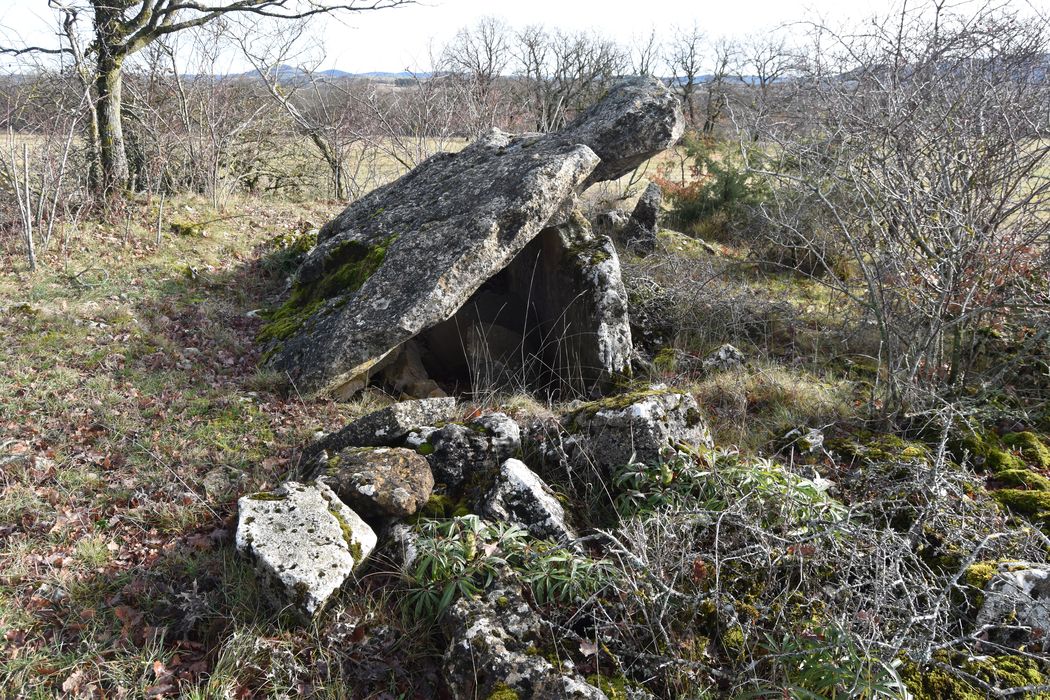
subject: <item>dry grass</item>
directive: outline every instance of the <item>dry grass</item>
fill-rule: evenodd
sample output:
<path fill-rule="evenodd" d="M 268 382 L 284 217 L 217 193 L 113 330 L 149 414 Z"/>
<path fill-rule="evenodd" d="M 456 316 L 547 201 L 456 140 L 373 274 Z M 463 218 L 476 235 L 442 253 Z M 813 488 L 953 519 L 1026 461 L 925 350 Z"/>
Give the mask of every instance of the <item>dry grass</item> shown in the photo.
<path fill-rule="evenodd" d="M 282 281 L 268 277 L 258 264 L 260 244 L 272 236 L 331 215 L 336 205 L 283 205 L 252 200 L 233 203 L 239 217 L 208 225 L 206 237 L 166 237 L 159 250 L 153 249 L 152 210 L 143 204 L 125 241 L 125 225 L 89 227 L 74 234 L 65 253 L 55 248 L 35 276 L 27 275 L 18 253 L 10 250 L 0 261 L 0 518 L 0 686 L 3 697 L 225 697 L 292 692 L 319 695 L 363 671 L 352 662 L 356 647 L 345 650 L 339 663 L 326 663 L 329 630 L 295 630 L 263 604 L 248 566 L 231 551 L 232 516 L 238 494 L 278 483 L 295 464 L 296 451 L 317 428 L 333 429 L 367 408 L 369 403 L 304 402 L 274 393 L 272 377 L 257 370 L 258 351 L 253 339 L 259 322 L 247 313 L 266 304 Z M 349 625 L 367 646 L 374 626 L 398 624 L 385 620 L 388 607 L 367 582 L 331 619 L 330 625 Z M 371 668 L 359 688 L 425 687 L 429 676 L 402 671 L 399 658 L 419 655 L 417 634 L 390 641 L 386 670 Z M 168 203 L 171 220 L 203 221 L 221 216 L 198 199 Z"/>

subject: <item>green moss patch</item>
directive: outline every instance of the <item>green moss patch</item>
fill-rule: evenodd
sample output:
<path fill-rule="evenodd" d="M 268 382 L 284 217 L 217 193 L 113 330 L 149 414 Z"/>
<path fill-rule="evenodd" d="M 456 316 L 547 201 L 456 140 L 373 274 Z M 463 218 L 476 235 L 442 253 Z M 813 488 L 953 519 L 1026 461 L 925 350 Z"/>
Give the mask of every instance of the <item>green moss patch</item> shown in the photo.
<path fill-rule="evenodd" d="M 357 292 L 382 264 L 389 247 L 396 239 L 396 235 L 392 235 L 378 244 L 371 245 L 355 241 L 348 241 L 332 250 L 324 262 L 321 273 L 317 278 L 308 282 L 296 281 L 286 302 L 280 306 L 263 314 L 268 321 L 259 332 L 258 339 L 263 342 L 284 340 L 295 333 L 332 298 Z"/>
<path fill-rule="evenodd" d="M 1031 432 L 1008 433 L 1002 437 L 1002 443 L 1018 451 L 1029 466 L 1044 470 L 1050 468 L 1050 448 L 1035 434 Z"/>

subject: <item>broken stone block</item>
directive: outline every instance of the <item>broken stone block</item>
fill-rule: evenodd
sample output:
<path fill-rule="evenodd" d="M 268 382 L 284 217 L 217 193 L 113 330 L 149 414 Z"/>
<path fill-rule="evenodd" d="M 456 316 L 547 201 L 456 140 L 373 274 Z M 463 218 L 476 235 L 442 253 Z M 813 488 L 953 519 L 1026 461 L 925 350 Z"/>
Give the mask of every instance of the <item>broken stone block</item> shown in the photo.
<path fill-rule="evenodd" d="M 577 536 L 573 529 L 567 524 L 564 509 L 551 488 L 522 462 L 516 459 L 508 459 L 502 466 L 492 489 L 487 496 L 483 510 L 487 517 L 520 525 L 534 537 L 553 540 L 564 544 L 574 541 Z"/>
<path fill-rule="evenodd" d="M 1050 637 L 1046 634 L 1050 627 L 1050 566 L 1013 562 L 1002 562 L 997 572 L 985 586 L 983 603 L 977 617 L 978 626 L 992 626 L 986 633 L 988 640 L 1004 646 L 1016 648 L 1023 647 L 1033 652 L 1050 652 Z"/>
<path fill-rule="evenodd" d="M 662 450 L 676 447 L 680 444 L 712 446 L 712 439 L 694 398 L 688 394 L 663 388 L 630 393 L 585 404 L 574 411 L 561 422 L 570 436 L 563 446 L 571 451 L 570 458 L 576 461 L 585 461 L 598 467 L 606 474 L 632 461 L 653 464 L 658 461 Z"/>
<path fill-rule="evenodd" d="M 456 399 L 442 397 L 400 402 L 368 414 L 352 422 L 337 432 L 324 436 L 307 449 L 305 457 L 307 462 L 322 451 L 332 454 L 348 447 L 358 447 L 401 446 L 411 431 L 421 427 L 449 421 L 455 417 Z"/>
<path fill-rule="evenodd" d="M 342 503 L 332 490 L 320 483 L 286 482 L 275 491 L 251 494 L 238 500 L 239 516 L 236 537 L 237 550 L 251 558 L 276 604 L 280 606 L 289 605 L 306 619 L 315 617 L 372 552 L 378 542 L 375 533 L 355 512 Z"/>
<path fill-rule="evenodd" d="M 416 450 L 425 455 L 433 471 L 435 480 L 454 491 L 460 488 L 469 478 L 494 474 L 503 462 L 516 454 L 520 447 L 520 429 L 514 421 L 503 413 L 494 413 L 467 424 L 451 424 L 429 431 L 421 440 L 410 438 L 410 442 L 418 442 Z"/>
<path fill-rule="evenodd" d="M 631 215 L 630 219 L 621 231 L 620 235 L 626 249 L 638 255 L 647 255 L 655 250 L 659 228 L 659 221 L 663 198 L 662 191 L 657 183 L 650 183 L 638 201 Z"/>
<path fill-rule="evenodd" d="M 330 487 L 342 501 L 366 518 L 372 519 L 388 517 L 403 518 L 413 515 L 429 498 L 434 486 L 434 478 L 427 460 L 415 451 L 402 448 L 376 447 L 352 448 L 342 449 L 320 463 L 311 476 Z"/>

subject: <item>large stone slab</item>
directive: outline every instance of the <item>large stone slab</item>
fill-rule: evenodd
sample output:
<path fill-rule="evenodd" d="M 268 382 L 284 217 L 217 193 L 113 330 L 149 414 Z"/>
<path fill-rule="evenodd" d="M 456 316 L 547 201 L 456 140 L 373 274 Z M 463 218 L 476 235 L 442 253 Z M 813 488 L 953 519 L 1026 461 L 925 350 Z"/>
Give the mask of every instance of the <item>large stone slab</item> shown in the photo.
<path fill-rule="evenodd" d="M 253 560 L 266 588 L 278 606 L 289 605 L 306 619 L 316 616 L 376 547 L 377 535 L 356 513 L 341 502 L 334 492 L 323 484 L 287 482 L 276 490 L 252 494 L 239 499 L 239 517 L 236 535 L 236 549 Z"/>
<path fill-rule="evenodd" d="M 286 376 L 301 394 L 310 396 L 360 384 L 406 341 L 452 317 L 484 283 L 506 267 L 545 227 L 565 220 L 564 207 L 590 182 L 618 177 L 678 140 L 683 123 L 679 103 L 658 80 L 638 79 L 625 82 L 561 133 L 546 135 L 491 132 L 457 154 L 437 154 L 397 181 L 362 197 L 320 230 L 318 246 L 308 255 L 293 281 L 288 302 L 272 313 L 260 336 L 269 343 L 268 363 Z M 598 277 L 583 278 L 583 285 L 601 281 Z"/>

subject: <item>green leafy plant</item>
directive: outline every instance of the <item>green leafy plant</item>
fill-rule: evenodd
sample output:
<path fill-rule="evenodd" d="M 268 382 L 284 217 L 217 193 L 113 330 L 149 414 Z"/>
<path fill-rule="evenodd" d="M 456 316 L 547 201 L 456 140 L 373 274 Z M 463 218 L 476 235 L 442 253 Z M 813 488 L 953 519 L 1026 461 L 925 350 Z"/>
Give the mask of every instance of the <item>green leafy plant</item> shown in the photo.
<path fill-rule="evenodd" d="M 614 572 L 607 563 L 590 559 L 549 541 L 533 539 L 520 527 L 505 523 L 489 523 L 473 514 L 445 520 L 422 520 L 416 525 L 418 554 L 408 575 L 409 589 L 405 601 L 405 612 L 415 619 L 438 619 L 460 596 L 474 596 L 488 588 L 502 575 L 516 576 L 531 589 L 534 599 L 538 604 L 569 603 L 593 594 L 609 582 Z"/>
<path fill-rule="evenodd" d="M 769 675 L 781 681 L 774 686 L 764 684 L 761 689 L 745 696 L 752 698 L 789 697 L 807 700 L 830 700 L 838 698 L 849 698 L 857 700 L 870 700 L 907 697 L 907 691 L 897 672 L 897 662 L 885 662 L 866 653 L 852 636 L 837 626 L 832 625 L 812 633 L 800 635 L 787 632 L 779 639 L 768 637 L 766 646 L 772 666 Z"/>

